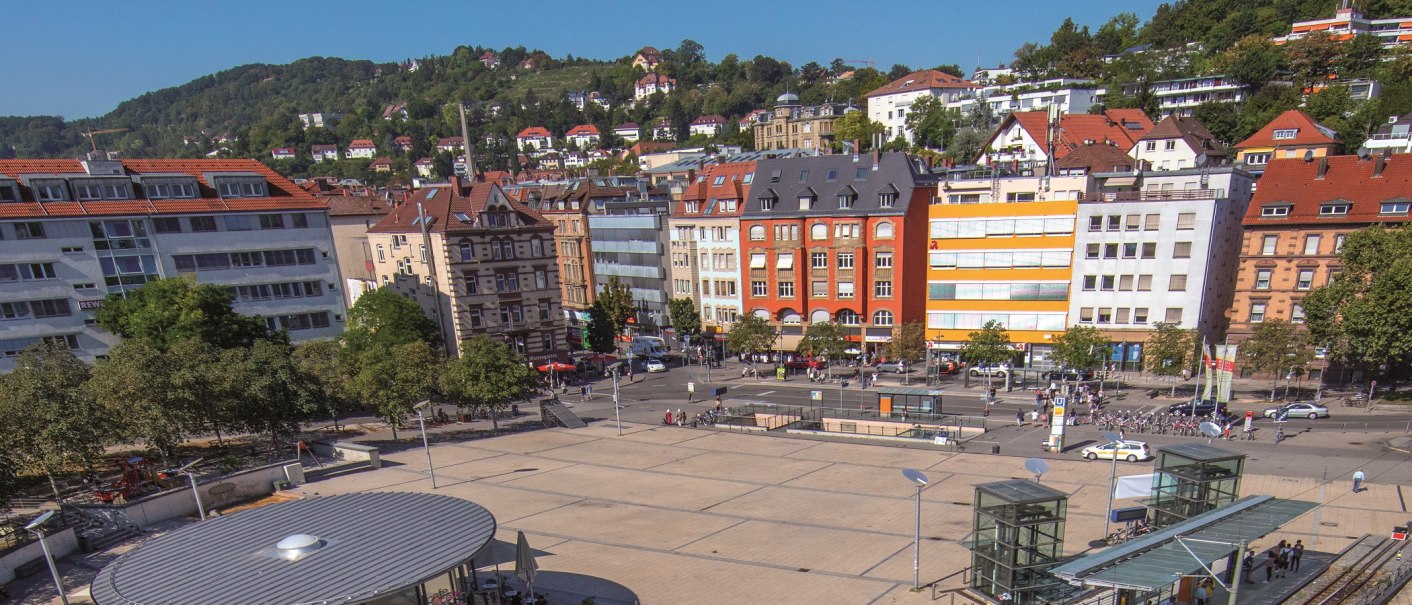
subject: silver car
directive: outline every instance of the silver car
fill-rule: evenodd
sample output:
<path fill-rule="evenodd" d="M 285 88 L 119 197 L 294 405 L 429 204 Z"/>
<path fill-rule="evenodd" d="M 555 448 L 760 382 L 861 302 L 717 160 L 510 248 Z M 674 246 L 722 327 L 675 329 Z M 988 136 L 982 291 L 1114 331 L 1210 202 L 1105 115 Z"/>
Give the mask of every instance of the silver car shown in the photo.
<path fill-rule="evenodd" d="M 900 360 L 896 361 L 892 361 L 882 362 L 876 365 L 875 369 L 880 372 L 894 372 L 900 374 L 907 373 L 909 370 L 910 364 L 904 360 Z"/>
<path fill-rule="evenodd" d="M 1327 407 L 1311 402 L 1296 402 L 1264 409 L 1263 416 L 1267 418 L 1279 418 L 1283 410 L 1285 418 L 1306 418 L 1311 419 L 1326 418 L 1330 415 Z"/>

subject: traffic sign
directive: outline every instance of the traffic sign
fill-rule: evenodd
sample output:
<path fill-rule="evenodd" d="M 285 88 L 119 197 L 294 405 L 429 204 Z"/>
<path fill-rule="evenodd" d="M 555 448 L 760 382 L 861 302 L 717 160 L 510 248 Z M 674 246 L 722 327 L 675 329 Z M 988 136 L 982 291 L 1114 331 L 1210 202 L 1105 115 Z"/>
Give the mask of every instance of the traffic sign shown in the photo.
<path fill-rule="evenodd" d="M 823 392 L 818 390 L 812 390 L 810 393 L 811 400 L 823 400 Z"/>

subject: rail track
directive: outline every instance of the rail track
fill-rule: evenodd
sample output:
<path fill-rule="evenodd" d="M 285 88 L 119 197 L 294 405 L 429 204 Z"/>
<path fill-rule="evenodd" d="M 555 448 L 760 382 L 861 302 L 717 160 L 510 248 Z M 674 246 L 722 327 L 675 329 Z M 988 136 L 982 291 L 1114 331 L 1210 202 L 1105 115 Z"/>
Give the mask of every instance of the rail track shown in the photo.
<path fill-rule="evenodd" d="M 1397 553 L 1402 543 L 1378 536 L 1365 535 L 1330 564 L 1329 568 L 1286 601 L 1290 605 L 1330 605 L 1342 603 L 1358 603 L 1364 592 L 1375 592 L 1382 582 L 1392 575 Z"/>

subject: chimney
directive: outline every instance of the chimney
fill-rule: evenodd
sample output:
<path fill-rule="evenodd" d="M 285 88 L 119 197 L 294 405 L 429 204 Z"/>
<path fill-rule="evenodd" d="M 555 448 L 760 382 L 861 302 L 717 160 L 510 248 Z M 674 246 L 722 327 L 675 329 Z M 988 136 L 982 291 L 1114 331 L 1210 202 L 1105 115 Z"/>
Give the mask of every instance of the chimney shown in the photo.
<path fill-rule="evenodd" d="M 1328 162 L 1327 157 L 1320 157 L 1318 167 L 1316 178 L 1320 180 L 1324 179 L 1327 173 L 1328 167 Z"/>
<path fill-rule="evenodd" d="M 873 163 L 872 170 L 875 171 L 879 169 L 881 155 L 880 148 L 875 146 L 873 153 Z"/>
<path fill-rule="evenodd" d="M 462 196 L 462 180 L 460 176 L 454 174 L 450 177 L 450 181 L 452 192 L 452 196 Z"/>
<path fill-rule="evenodd" d="M 1390 149 L 1385 149 L 1376 157 L 1373 172 L 1373 178 L 1381 178 L 1384 169 L 1389 158 Z"/>

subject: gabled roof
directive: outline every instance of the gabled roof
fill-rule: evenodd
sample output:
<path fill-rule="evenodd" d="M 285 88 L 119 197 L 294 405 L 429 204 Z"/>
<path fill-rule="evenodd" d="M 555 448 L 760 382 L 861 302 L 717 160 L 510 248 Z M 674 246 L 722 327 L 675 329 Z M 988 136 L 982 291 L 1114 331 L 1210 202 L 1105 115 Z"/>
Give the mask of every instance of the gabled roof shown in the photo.
<path fill-rule="evenodd" d="M 454 136 L 450 137 L 444 137 L 438 138 L 437 145 L 438 147 L 449 146 L 460 146 L 464 143 L 462 137 L 458 136 Z"/>
<path fill-rule="evenodd" d="M 566 136 L 588 135 L 598 136 L 600 133 L 596 126 L 589 124 L 582 125 L 578 125 L 569 130 L 566 134 Z"/>
<path fill-rule="evenodd" d="M 1136 161 L 1124 151 L 1116 146 L 1107 144 L 1082 145 L 1073 149 L 1062 158 L 1057 159 L 1055 163 L 1056 168 L 1060 170 L 1083 170 L 1087 173 L 1131 171 Z"/>
<path fill-rule="evenodd" d="M 311 146 L 311 152 L 315 154 L 326 152 L 337 152 L 339 147 L 335 144 L 315 144 Z"/>
<path fill-rule="evenodd" d="M 727 123 L 727 120 L 723 117 L 719 115 L 702 115 L 689 124 L 693 126 L 706 125 L 723 125 Z"/>
<path fill-rule="evenodd" d="M 615 131 L 632 130 L 637 130 L 641 127 L 637 123 L 631 122 L 621 124 L 617 125 L 614 129 Z"/>
<path fill-rule="evenodd" d="M 770 111 L 765 109 L 753 109 L 738 121 L 741 126 L 753 124 L 757 115 L 770 113 Z"/>
<path fill-rule="evenodd" d="M 330 216 L 363 216 L 368 215 L 381 216 L 386 214 L 392 209 L 387 200 L 380 196 L 331 195 L 323 198 L 328 204 Z"/>
<path fill-rule="evenodd" d="M 390 166 L 392 162 L 390 159 L 384 156 L 381 156 L 374 159 L 370 164 L 370 166 L 381 166 L 385 165 Z"/>
<path fill-rule="evenodd" d="M 660 87 L 672 86 L 673 88 L 676 84 L 676 80 L 665 75 L 652 73 L 645 75 L 636 82 L 637 87 L 643 87 L 655 84 Z"/>
<path fill-rule="evenodd" d="M 376 148 L 376 145 L 371 140 L 363 139 L 357 139 L 350 142 L 348 148 L 351 149 L 357 148 L 361 149 L 372 148 Z"/>
<path fill-rule="evenodd" d="M 531 127 L 528 127 L 521 131 L 515 138 L 551 137 L 549 132 L 546 128 L 538 126 Z"/>
<path fill-rule="evenodd" d="M 1318 123 L 1309 115 L 1298 109 L 1291 109 L 1278 116 L 1252 135 L 1234 146 L 1237 149 L 1267 147 L 1310 146 L 1333 145 L 1338 142 L 1334 131 Z M 1297 131 L 1294 138 L 1275 139 L 1275 131 L 1293 129 Z"/>
<path fill-rule="evenodd" d="M 1072 150 L 1091 144 L 1110 144 L 1118 146 L 1125 153 L 1154 126 L 1144 113 L 1137 109 L 1110 109 L 1101 114 L 1062 114 L 1055 136 L 1055 147 L 1052 151 L 1047 144 L 1048 113 L 1044 111 L 1014 112 L 1007 116 L 991 137 L 991 142 L 1012 123 L 1018 123 L 1029 135 L 1046 155 L 1056 158 L 1063 158 Z"/>
<path fill-rule="evenodd" d="M 757 162 L 743 217 L 751 219 L 796 218 L 803 216 L 904 216 L 910 204 L 913 191 L 919 188 L 935 190 L 936 178 L 910 156 L 900 153 L 883 153 L 875 169 L 872 155 L 861 155 L 856 162 L 851 155 L 842 154 L 763 159 Z M 809 210 L 799 210 L 800 195 L 810 196 L 819 191 L 836 192 L 845 185 L 851 185 L 859 194 L 849 208 L 838 208 L 836 195 L 818 197 Z M 898 193 L 891 208 L 880 207 L 879 193 Z M 777 199 L 773 210 L 761 210 L 758 199 L 770 196 Z"/>
<path fill-rule="evenodd" d="M 1355 223 L 1406 222 L 1410 218 L 1405 215 L 1381 215 L 1381 203 L 1401 198 L 1412 199 L 1412 154 L 1396 154 L 1385 157 L 1379 154 L 1365 160 L 1351 155 L 1335 156 L 1308 161 L 1298 158 L 1272 160 L 1265 169 L 1244 220 L 1246 226 L 1287 225 L 1306 223 Z M 1347 215 L 1320 217 L 1320 205 L 1335 201 L 1351 203 Z M 1261 208 L 1281 203 L 1291 204 L 1292 208 L 1286 217 L 1261 217 Z M 1323 166 L 1327 166 L 1321 179 L 1318 174 Z"/>
<path fill-rule="evenodd" d="M 466 191 L 458 191 L 460 179 L 453 179 L 451 186 L 433 186 L 418 190 L 403 204 L 397 206 L 369 229 L 369 233 L 416 233 L 421 231 L 421 224 L 417 221 L 419 204 L 430 221 L 428 231 L 452 234 L 483 229 L 474 223 L 479 215 L 489 207 L 503 205 L 507 206 L 519 214 L 525 226 L 550 225 L 541 215 L 522 203 L 506 195 L 497 182 L 473 182 Z M 460 220 L 458 214 L 466 216 L 470 223 Z"/>
<path fill-rule="evenodd" d="M 410 136 L 398 136 L 394 138 L 394 142 L 398 144 L 411 144 L 412 140 Z"/>
<path fill-rule="evenodd" d="M 634 56 L 640 56 L 650 61 L 660 61 L 662 58 L 661 52 L 653 46 L 643 46 Z"/>
<path fill-rule="evenodd" d="M 1200 121 L 1192 117 L 1184 117 L 1173 113 L 1162 120 L 1138 140 L 1140 141 L 1174 139 L 1182 139 L 1194 152 L 1211 157 L 1226 156 L 1226 150 Z"/>
<path fill-rule="evenodd" d="M 978 85 L 961 78 L 935 70 L 921 70 L 907 75 L 874 90 L 864 96 L 870 97 L 935 89 L 950 89 L 979 88 Z"/>
<path fill-rule="evenodd" d="M 434 163 L 430 157 L 422 157 L 415 161 L 413 165 L 430 165 Z"/>

